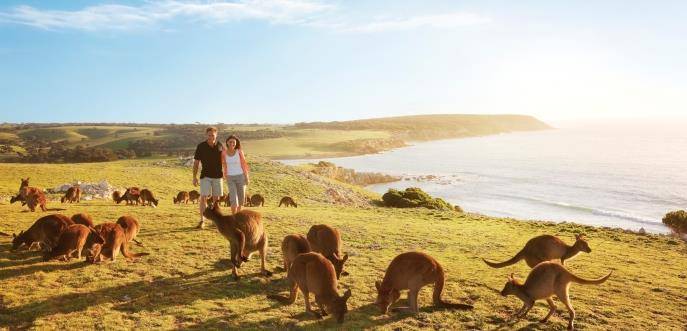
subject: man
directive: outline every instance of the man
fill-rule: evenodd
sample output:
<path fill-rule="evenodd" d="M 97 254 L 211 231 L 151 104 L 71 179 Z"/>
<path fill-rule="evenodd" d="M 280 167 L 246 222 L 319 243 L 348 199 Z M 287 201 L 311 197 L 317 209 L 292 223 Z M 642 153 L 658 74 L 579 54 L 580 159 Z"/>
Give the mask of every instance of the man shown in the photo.
<path fill-rule="evenodd" d="M 222 179 L 226 165 L 222 157 L 223 148 L 222 144 L 217 141 L 217 129 L 209 126 L 206 130 L 207 140 L 199 144 L 195 150 L 193 170 L 193 185 L 196 186 L 200 185 L 200 199 L 199 203 L 200 221 L 197 228 L 202 229 L 204 226 L 204 221 L 203 212 L 205 211 L 207 199 L 211 196 L 214 203 L 218 201 L 219 197 L 223 195 L 223 186 Z M 202 167 L 199 182 L 198 175 L 199 163 Z"/>

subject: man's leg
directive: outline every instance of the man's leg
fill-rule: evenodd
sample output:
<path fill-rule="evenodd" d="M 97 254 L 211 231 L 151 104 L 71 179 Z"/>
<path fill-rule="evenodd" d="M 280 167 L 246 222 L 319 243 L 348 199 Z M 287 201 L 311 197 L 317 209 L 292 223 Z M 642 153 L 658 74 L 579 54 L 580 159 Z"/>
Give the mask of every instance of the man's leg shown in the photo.
<path fill-rule="evenodd" d="M 204 226 L 204 218 L 203 214 L 207 206 L 207 199 L 211 193 L 211 186 L 207 178 L 200 178 L 200 196 L 199 205 L 200 221 L 197 227 L 198 229 L 202 229 Z"/>

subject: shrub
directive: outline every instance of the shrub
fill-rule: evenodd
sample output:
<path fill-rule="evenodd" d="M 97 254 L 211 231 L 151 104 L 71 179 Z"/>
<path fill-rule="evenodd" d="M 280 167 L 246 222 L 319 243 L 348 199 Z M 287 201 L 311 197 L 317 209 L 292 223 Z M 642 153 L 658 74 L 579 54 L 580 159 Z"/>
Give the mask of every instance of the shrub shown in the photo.
<path fill-rule="evenodd" d="M 419 188 L 410 187 L 403 191 L 392 189 L 388 189 L 390 190 L 381 197 L 385 206 L 389 207 L 404 208 L 415 208 L 420 207 L 439 210 L 457 210 L 461 208 L 456 205 L 457 209 L 456 209 L 443 199 L 439 198 L 434 198 Z"/>
<path fill-rule="evenodd" d="M 669 227 L 671 230 L 679 235 L 687 234 L 687 211 L 683 210 L 679 210 L 677 211 L 673 211 L 666 214 L 662 220 L 663 224 Z"/>

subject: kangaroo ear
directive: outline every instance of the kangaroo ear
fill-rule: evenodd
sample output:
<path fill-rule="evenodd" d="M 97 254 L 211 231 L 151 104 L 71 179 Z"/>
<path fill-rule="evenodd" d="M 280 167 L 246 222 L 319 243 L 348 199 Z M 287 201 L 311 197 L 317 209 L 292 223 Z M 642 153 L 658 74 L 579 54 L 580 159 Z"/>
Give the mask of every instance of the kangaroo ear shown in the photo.
<path fill-rule="evenodd" d="M 351 297 L 352 291 L 351 293 L 351 289 L 348 289 L 344 294 L 343 298 L 345 299 L 343 300 L 347 300 Z"/>
<path fill-rule="evenodd" d="M 375 281 L 375 286 L 378 291 L 381 287 L 381 282 L 379 281 Z"/>
<path fill-rule="evenodd" d="M 17 237 L 16 233 L 14 233 L 12 234 L 13 238 L 16 238 Z"/>

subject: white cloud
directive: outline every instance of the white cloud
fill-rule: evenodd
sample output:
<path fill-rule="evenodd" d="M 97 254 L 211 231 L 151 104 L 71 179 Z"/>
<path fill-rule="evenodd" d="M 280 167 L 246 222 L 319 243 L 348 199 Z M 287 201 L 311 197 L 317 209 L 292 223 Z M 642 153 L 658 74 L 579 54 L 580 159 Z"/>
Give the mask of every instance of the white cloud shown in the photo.
<path fill-rule="evenodd" d="M 0 12 L 0 22 L 29 26 L 49 30 L 69 29 L 90 31 L 103 30 L 129 30 L 147 27 L 154 27 L 173 20 L 182 19 L 197 23 L 216 24 L 246 20 L 259 20 L 274 24 L 296 25 L 329 29 L 342 32 L 375 32 L 404 30 L 427 27 L 436 28 L 452 28 L 469 25 L 488 23 L 490 19 L 476 14 L 459 12 L 445 14 L 373 20 L 355 23 L 336 15 L 336 6 L 316 0 L 242 0 L 231 2 L 220 1 L 206 2 L 195 2 L 168 0 L 166 1 L 152 1 L 139 6 L 105 4 L 86 7 L 82 9 L 70 11 L 64 10 L 46 10 L 28 6 L 17 6 L 8 11 Z"/>

